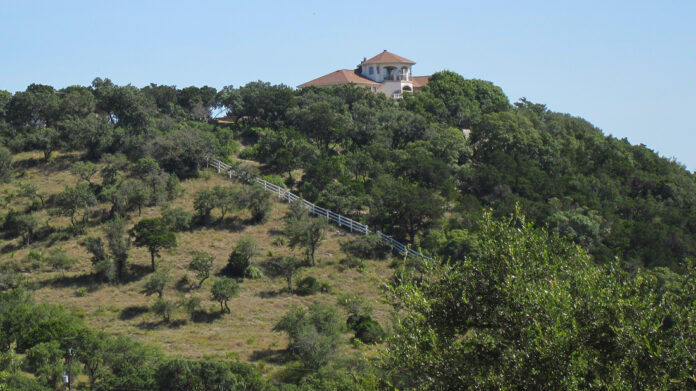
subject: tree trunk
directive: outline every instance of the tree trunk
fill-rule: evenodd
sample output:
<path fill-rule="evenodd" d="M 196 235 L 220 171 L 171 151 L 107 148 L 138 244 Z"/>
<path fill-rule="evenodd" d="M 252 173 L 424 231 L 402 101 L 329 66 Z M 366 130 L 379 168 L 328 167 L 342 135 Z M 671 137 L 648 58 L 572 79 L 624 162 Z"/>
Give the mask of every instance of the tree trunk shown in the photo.
<path fill-rule="evenodd" d="M 155 270 L 155 252 L 153 251 L 151 251 L 151 266 L 153 273 Z"/>

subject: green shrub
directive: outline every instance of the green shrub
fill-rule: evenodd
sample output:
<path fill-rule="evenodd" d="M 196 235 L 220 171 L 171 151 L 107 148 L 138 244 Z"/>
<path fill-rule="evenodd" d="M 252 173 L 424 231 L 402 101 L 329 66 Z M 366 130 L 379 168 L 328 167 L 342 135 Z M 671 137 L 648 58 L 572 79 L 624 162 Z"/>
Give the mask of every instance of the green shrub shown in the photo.
<path fill-rule="evenodd" d="M 83 297 L 87 295 L 87 292 L 88 294 L 87 288 L 83 287 L 79 288 L 78 288 L 75 294 L 76 294 L 77 297 Z"/>
<path fill-rule="evenodd" d="M 262 179 L 266 180 L 266 181 L 281 187 L 286 188 L 284 181 L 280 175 L 276 174 L 272 174 L 270 175 L 266 175 L 262 176 Z"/>
<path fill-rule="evenodd" d="M 249 237 L 242 237 L 239 241 L 230 255 L 227 264 L 223 269 L 221 273 L 230 277 L 244 278 L 247 270 L 251 265 L 251 260 L 256 252 L 256 246 L 253 240 Z"/>
<path fill-rule="evenodd" d="M 372 344 L 381 342 L 385 338 L 385 333 L 383 329 L 378 322 L 375 321 L 368 317 L 358 324 L 355 328 L 355 338 L 366 344 Z"/>
<path fill-rule="evenodd" d="M 152 307 L 153 312 L 158 315 L 162 317 L 165 322 L 169 322 L 173 313 L 175 309 L 175 305 L 170 301 L 160 298 L 158 298 L 155 302 Z"/>
<path fill-rule="evenodd" d="M 310 295 L 318 293 L 328 293 L 330 289 L 330 285 L 328 283 L 319 281 L 315 278 L 310 276 L 306 276 L 297 282 L 297 287 L 295 292 L 300 295 Z"/>
<path fill-rule="evenodd" d="M 319 292 L 321 287 L 319 281 L 315 278 L 310 276 L 306 276 L 297 282 L 296 293 L 300 295 L 309 295 L 314 294 Z"/>
<path fill-rule="evenodd" d="M 370 259 L 385 259 L 391 253 L 391 248 L 389 245 L 376 235 L 369 234 L 358 236 L 355 240 L 342 242 L 340 244 L 342 251 L 349 255 L 357 258 Z"/>
<path fill-rule="evenodd" d="M 251 279 L 256 279 L 263 278 L 264 275 L 260 269 L 252 265 L 248 266 L 245 272 L 245 277 Z"/>
<path fill-rule="evenodd" d="M 164 223 L 173 231 L 181 232 L 182 231 L 186 231 L 190 228 L 192 217 L 191 213 L 180 207 L 174 208 L 163 208 L 161 214 L 161 218 Z"/>
<path fill-rule="evenodd" d="M 255 159 L 256 155 L 256 151 L 254 147 L 247 147 L 238 154 L 238 155 L 240 159 L 251 160 Z"/>
<path fill-rule="evenodd" d="M 367 264 L 365 260 L 361 258 L 350 256 L 348 256 L 340 261 L 339 263 L 344 266 L 351 269 L 356 269 L 361 272 L 365 270 Z"/>

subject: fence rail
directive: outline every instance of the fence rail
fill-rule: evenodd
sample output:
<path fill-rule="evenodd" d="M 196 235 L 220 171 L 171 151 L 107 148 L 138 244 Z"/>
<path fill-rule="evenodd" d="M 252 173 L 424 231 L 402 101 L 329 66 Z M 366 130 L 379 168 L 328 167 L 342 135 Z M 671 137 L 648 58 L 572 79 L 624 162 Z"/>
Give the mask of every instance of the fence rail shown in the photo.
<path fill-rule="evenodd" d="M 271 192 L 289 203 L 299 201 L 312 215 L 324 217 L 329 221 L 335 223 L 340 227 L 352 233 L 367 234 L 371 233 L 368 226 L 352 219 L 316 205 L 288 191 L 282 187 L 267 181 L 259 177 L 255 177 L 254 181 L 264 188 L 264 190 Z M 387 235 L 379 231 L 373 232 L 381 239 L 389 244 L 395 250 L 402 255 L 409 256 L 416 256 L 433 261 L 433 259 L 417 251 Z M 216 168 L 218 173 L 226 172 L 231 180 L 234 177 L 239 177 L 238 172 L 230 165 L 223 162 L 216 158 L 206 158 L 206 166 Z"/>

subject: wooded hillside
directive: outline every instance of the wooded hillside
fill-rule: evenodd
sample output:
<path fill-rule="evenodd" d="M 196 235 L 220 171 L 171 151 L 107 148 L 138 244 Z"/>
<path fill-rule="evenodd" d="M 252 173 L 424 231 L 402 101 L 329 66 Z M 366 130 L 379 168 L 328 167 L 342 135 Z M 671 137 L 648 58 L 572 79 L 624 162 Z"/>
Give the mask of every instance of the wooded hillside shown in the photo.
<path fill-rule="evenodd" d="M 96 78 L 90 87 L 55 88 L 35 83 L 20 93 L 0 92 L 0 174 L 3 210 L 0 222 L 0 324 L 0 378 L 7 389 L 59 389 L 67 348 L 75 348 L 77 381 L 94 390 L 315 389 L 603 388 L 686 388 L 694 385 L 694 269 L 689 260 L 696 254 L 696 177 L 677 162 L 662 158 L 649 149 L 607 136 L 584 119 L 553 112 L 524 98 L 512 104 L 499 86 L 446 71 L 434 74 L 425 88 L 396 101 L 353 86 L 297 89 L 258 81 L 236 88 L 113 85 L 109 79 Z M 432 256 L 437 262 L 399 256 L 374 235 L 353 236 L 309 215 L 297 204 L 283 204 L 253 183 L 258 175 L 321 206 L 377 229 Z M 229 162 L 239 174 L 234 181 L 205 168 L 206 156 Z M 211 119 L 212 113 L 223 111 L 225 120 Z"/>

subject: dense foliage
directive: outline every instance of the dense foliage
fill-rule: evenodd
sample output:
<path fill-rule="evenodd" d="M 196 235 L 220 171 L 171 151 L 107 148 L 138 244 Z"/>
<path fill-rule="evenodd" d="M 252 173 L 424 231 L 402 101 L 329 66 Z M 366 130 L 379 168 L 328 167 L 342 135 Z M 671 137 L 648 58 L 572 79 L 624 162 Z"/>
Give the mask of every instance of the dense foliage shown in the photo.
<path fill-rule="evenodd" d="M 254 366 L 209 358 L 192 360 L 170 357 L 127 339 L 88 330 L 78 317 L 59 308 L 35 304 L 24 291 L 22 274 L 8 262 L 0 267 L 0 389 L 42 389 L 59 388 L 67 347 L 75 348 L 78 370 L 91 390 L 194 390 L 213 389 L 286 390 L 399 388 L 404 389 L 693 389 L 695 270 L 689 259 L 696 256 L 696 177 L 677 162 L 662 158 L 649 149 L 606 135 L 586 121 L 523 99 L 512 104 L 498 86 L 445 71 L 433 74 L 427 86 L 396 101 L 354 86 L 301 89 L 256 82 L 237 88 L 114 85 L 109 79 L 96 78 L 90 86 L 59 89 L 36 83 L 15 94 L 0 90 L 0 183 L 16 181 L 22 208 L 7 208 L 0 222 L 2 234 L 22 248 L 48 238 L 53 243 L 101 226 L 79 242 L 91 257 L 94 281 L 120 283 L 142 278 L 143 271 L 128 264 L 132 244 L 149 252 L 152 275 L 143 279 L 144 293 L 158 298 L 147 306 L 170 325 L 172 313 L 183 307 L 194 318 L 234 317 L 230 302 L 243 289 L 244 279 L 263 276 L 252 260 L 261 258 L 252 239 L 241 237 L 223 269 L 214 271 L 215 257 L 202 251 L 192 251 L 188 268 L 197 279 L 177 281 L 178 302 L 163 294 L 171 285 L 166 253 L 177 245 L 177 234 L 200 228 L 225 229 L 267 221 L 272 207 L 271 197 L 253 181 L 259 175 L 307 199 L 422 249 L 442 262 L 432 264 L 416 258 L 394 259 L 389 291 L 395 309 L 393 324 L 384 323 L 360 297 L 339 296 L 345 315 L 326 303 L 292 307 L 273 328 L 289 336 L 284 369 L 270 380 Z M 294 282 L 300 270 L 326 266 L 314 258 L 327 233 L 326 220 L 293 203 L 276 242 L 302 252 L 305 259 L 269 251 L 262 265 L 267 276 L 284 279 L 288 289 L 273 294 L 330 295 L 330 284 L 308 275 Z M 67 151 L 80 160 L 67 168 L 77 181 L 49 197 L 43 189 L 20 182 L 25 168 L 12 163 L 12 153 L 40 150 L 42 156 L 29 164 L 49 165 Z M 195 189 L 192 210 L 168 205 L 182 193 L 180 181 L 199 176 L 210 155 L 233 165 L 239 184 Z M 366 259 L 387 259 L 392 250 L 374 234 L 342 242 L 343 265 L 363 269 Z M 387 343 L 378 361 L 353 362 L 340 349 L 351 336 L 353 345 Z M 32 259 L 62 273 L 77 262 L 57 247 L 49 252 L 30 251 Z M 197 296 L 185 294 L 208 285 L 215 306 L 209 314 Z M 42 210 L 71 222 L 65 231 L 37 218 Z M 144 209 L 160 206 L 161 217 L 139 218 Z M 222 122 L 212 119 L 210 113 L 224 109 L 228 114 Z M 155 270 L 157 256 L 166 262 Z"/>
<path fill-rule="evenodd" d="M 479 255 L 465 258 L 453 265 L 431 266 L 420 280 L 393 286 L 391 291 L 406 315 L 397 324 L 397 333 L 389 344 L 383 364 L 399 389 L 449 390 L 454 389 L 687 389 L 696 386 L 692 371 L 696 362 L 693 355 L 696 289 L 694 265 L 688 264 L 689 273 L 678 279 L 678 288 L 667 291 L 652 273 L 640 271 L 633 277 L 622 271 L 616 261 L 603 266 L 595 265 L 585 251 L 544 230 L 535 229 L 519 215 L 496 221 L 488 215 L 482 220 Z"/>

